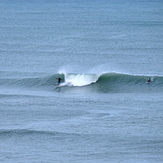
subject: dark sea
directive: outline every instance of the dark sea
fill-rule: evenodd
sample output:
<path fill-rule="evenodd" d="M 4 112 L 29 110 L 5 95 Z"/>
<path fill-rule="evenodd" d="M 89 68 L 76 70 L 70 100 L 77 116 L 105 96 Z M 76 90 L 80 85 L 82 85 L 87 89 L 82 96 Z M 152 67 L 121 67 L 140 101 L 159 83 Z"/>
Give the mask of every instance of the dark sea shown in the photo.
<path fill-rule="evenodd" d="M 0 163 L 163 163 L 163 0 L 117 0 L 0 0 Z M 61 82 L 58 86 L 57 78 L 62 78 Z"/>

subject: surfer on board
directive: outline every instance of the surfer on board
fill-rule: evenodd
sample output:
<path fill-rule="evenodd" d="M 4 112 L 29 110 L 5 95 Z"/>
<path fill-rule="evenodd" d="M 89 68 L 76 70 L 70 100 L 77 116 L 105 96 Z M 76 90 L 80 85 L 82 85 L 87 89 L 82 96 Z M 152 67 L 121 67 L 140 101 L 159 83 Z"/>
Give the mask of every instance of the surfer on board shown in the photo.
<path fill-rule="evenodd" d="M 55 79 L 58 79 L 58 85 L 59 85 L 62 79 L 60 77 Z"/>

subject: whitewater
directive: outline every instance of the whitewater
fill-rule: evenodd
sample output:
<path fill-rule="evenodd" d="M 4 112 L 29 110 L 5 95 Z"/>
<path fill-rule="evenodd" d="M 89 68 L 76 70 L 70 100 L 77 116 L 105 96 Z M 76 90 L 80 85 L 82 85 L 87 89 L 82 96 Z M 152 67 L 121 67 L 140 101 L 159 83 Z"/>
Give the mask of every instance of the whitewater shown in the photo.
<path fill-rule="evenodd" d="M 123 1 L 115 0 L 110 1 L 104 0 L 85 0 L 81 1 L 75 0 L 59 0 L 55 1 L 51 0 L 30 1 L 20 0 L 0 0 L 0 114 L 0 162 L 3 163 L 70 163 L 163 163 L 163 64 L 163 18 L 162 1 L 158 0 L 137 0 L 133 1 L 127 0 Z M 60 84 L 58 84 L 58 78 L 62 79 Z"/>

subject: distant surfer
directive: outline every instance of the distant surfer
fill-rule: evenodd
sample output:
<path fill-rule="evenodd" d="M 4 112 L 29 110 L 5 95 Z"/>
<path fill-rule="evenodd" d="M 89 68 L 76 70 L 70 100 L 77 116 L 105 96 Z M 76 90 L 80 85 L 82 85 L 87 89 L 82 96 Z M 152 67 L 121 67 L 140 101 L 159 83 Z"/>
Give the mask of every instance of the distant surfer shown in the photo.
<path fill-rule="evenodd" d="M 150 77 L 147 81 L 147 83 L 151 83 L 151 79 Z"/>
<path fill-rule="evenodd" d="M 59 85 L 62 79 L 60 77 L 55 79 L 59 80 L 58 81 L 58 85 Z"/>

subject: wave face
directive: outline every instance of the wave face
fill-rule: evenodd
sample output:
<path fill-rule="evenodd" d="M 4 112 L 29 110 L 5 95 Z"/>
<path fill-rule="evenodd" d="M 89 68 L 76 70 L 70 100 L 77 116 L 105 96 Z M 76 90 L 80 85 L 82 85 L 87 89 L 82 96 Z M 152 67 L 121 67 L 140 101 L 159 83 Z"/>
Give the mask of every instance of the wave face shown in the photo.
<path fill-rule="evenodd" d="M 149 91 L 149 87 L 152 91 L 156 92 L 161 91 L 163 90 L 163 76 L 155 76 L 137 75 L 133 75 L 114 73 L 105 73 L 107 74 L 102 74 L 99 78 L 97 82 L 97 83 L 99 86 L 101 91 L 112 92 L 112 91 L 115 92 L 144 92 Z M 146 81 L 150 78 L 151 78 L 151 82 L 149 83 Z"/>
<path fill-rule="evenodd" d="M 87 91 L 104 92 L 134 92 L 132 91 L 146 92 L 150 87 L 150 91 L 157 92 L 162 92 L 163 90 L 163 76 L 157 76 L 135 75 L 131 75 L 119 73 L 103 73 L 99 75 L 100 74 L 82 74 L 66 73 L 64 74 L 55 74 L 51 76 L 44 77 L 30 78 L 6 79 L 7 78 L 0 79 L 0 85 L 1 87 L 10 88 L 24 88 L 28 90 L 31 88 L 33 90 L 38 90 L 36 89 L 42 90 L 53 91 L 54 87 L 57 86 L 57 79 L 58 77 L 62 78 L 62 83 L 60 84 L 61 90 L 80 89 L 81 90 L 82 89 Z M 149 77 L 152 79 L 151 83 L 147 83 L 146 81 L 147 81 Z"/>

